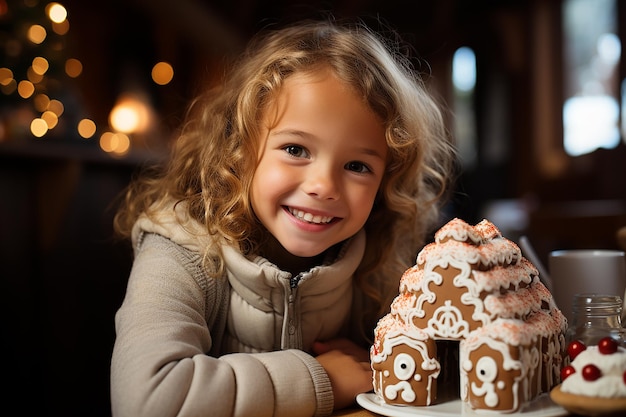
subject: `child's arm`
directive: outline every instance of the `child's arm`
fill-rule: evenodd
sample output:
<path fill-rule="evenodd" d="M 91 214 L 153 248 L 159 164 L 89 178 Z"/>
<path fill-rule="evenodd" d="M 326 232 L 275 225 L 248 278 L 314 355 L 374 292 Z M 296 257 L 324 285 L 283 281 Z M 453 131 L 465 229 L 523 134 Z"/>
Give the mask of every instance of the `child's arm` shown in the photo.
<path fill-rule="evenodd" d="M 204 314 L 210 309 L 206 300 L 218 299 L 220 290 L 214 280 L 196 280 L 189 271 L 199 271 L 199 259 L 191 259 L 178 247 L 161 237 L 152 235 L 150 239 L 146 238 L 133 266 L 124 302 L 116 316 L 116 337 L 111 366 L 111 400 L 113 416 L 219 416 L 303 416 L 328 415 L 332 410 L 332 393 L 329 380 L 321 365 L 312 356 L 297 350 L 254 354 L 248 353 L 226 355 L 216 358 L 208 355 L 218 334 L 210 334 Z"/>

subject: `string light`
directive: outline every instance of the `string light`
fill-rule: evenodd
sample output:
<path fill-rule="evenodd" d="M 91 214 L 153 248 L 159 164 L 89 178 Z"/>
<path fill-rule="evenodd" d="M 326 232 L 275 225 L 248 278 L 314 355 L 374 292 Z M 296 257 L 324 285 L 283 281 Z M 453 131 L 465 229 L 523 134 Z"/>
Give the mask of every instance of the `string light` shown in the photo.
<path fill-rule="evenodd" d="M 28 140 L 28 131 L 34 137 L 48 142 L 57 141 L 71 141 L 79 138 L 95 145 L 99 149 L 113 156 L 120 157 L 127 155 L 133 146 L 146 146 L 145 136 L 150 133 L 156 119 L 147 94 L 130 94 L 123 91 L 109 114 L 108 126 L 99 127 L 93 119 L 83 114 L 85 107 L 80 105 L 79 98 L 69 84 L 74 79 L 81 77 L 84 71 L 83 63 L 77 57 L 62 57 L 66 50 L 66 36 L 70 30 L 68 9 L 59 2 L 51 2 L 44 5 L 38 0 L 25 0 L 9 4 L 4 0 L 0 0 L 0 17 L 9 23 L 0 28 L 3 44 L 0 55 L 0 100 L 9 101 L 9 105 L 0 106 L 0 142 L 14 141 L 21 142 Z M 162 61 L 154 65 L 150 74 L 146 74 L 155 84 L 161 86 L 169 84 L 174 76 L 174 67 L 169 63 Z M 6 28 L 13 32 L 2 32 Z M 97 137 L 98 130 L 103 132 Z"/>

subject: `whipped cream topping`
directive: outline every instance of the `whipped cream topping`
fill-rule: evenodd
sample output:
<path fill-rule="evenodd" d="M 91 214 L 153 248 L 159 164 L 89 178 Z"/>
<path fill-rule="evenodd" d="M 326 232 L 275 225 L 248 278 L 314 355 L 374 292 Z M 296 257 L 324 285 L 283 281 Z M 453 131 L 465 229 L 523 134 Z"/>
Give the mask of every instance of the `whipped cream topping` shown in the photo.
<path fill-rule="evenodd" d="M 602 354 L 599 350 L 598 346 L 589 346 L 582 352 L 577 355 L 570 365 L 574 367 L 575 372 L 564 379 L 561 385 L 561 391 L 572 394 L 594 397 L 611 398 L 626 397 L 626 382 L 624 374 L 626 373 L 626 349 L 619 346 L 617 352 L 609 354 Z M 594 365 L 600 370 L 601 376 L 595 380 L 586 380 L 583 375 L 583 368 L 588 365 Z"/>

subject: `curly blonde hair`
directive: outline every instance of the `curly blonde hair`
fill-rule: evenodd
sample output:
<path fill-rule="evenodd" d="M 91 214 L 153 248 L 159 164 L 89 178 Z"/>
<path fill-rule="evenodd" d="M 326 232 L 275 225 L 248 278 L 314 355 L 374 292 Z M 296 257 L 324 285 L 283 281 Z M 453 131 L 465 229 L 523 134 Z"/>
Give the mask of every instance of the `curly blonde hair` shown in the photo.
<path fill-rule="evenodd" d="M 356 285 L 371 301 L 375 318 L 384 313 L 397 290 L 400 276 L 412 264 L 428 233 L 438 224 L 440 211 L 452 172 L 455 152 L 449 140 L 441 110 L 407 57 L 402 54 L 399 38 L 385 39 L 361 22 L 343 23 L 328 20 L 301 23 L 259 34 L 252 41 L 223 83 L 199 97 L 190 106 L 188 117 L 174 146 L 173 154 L 166 169 L 158 175 L 145 176 L 131 183 L 126 193 L 124 204 L 115 219 L 116 231 L 127 237 L 140 213 L 155 213 L 171 201 L 184 202 L 190 216 L 202 224 L 216 241 L 226 239 L 247 254 L 256 253 L 263 230 L 251 208 L 250 187 L 257 163 L 259 127 L 262 112 L 269 102 L 277 95 L 286 79 L 293 74 L 328 68 L 360 94 L 384 124 L 389 152 L 388 164 L 373 208 L 365 226 L 367 237 L 366 252 L 356 274 Z M 214 271 L 221 272 L 219 263 Z"/>

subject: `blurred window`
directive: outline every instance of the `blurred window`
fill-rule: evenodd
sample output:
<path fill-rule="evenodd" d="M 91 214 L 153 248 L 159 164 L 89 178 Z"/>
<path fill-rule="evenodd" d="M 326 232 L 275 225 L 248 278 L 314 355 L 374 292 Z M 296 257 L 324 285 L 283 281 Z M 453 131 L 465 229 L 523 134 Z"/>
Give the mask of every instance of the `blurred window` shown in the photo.
<path fill-rule="evenodd" d="M 618 35 L 617 0 L 565 0 L 563 4 L 564 78 L 565 101 L 563 106 L 564 148 L 568 155 L 577 156 L 589 153 L 599 148 L 614 149 L 620 142 L 620 137 L 626 137 L 626 123 L 622 115 L 622 131 L 620 136 L 620 94 L 619 65 L 621 53 L 621 43 Z M 625 95 L 626 81 L 621 93 L 622 107 L 626 100 Z"/>
<path fill-rule="evenodd" d="M 477 152 L 474 99 L 474 95 L 476 80 L 476 57 L 474 51 L 468 47 L 461 47 L 455 51 L 453 58 L 452 71 L 452 78 L 454 89 L 453 105 L 454 109 L 454 134 L 461 161 L 465 168 L 471 168 L 476 164 Z"/>

